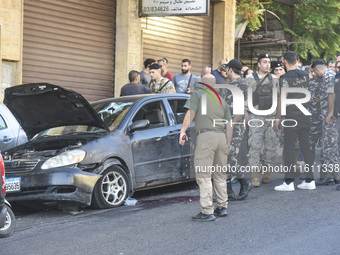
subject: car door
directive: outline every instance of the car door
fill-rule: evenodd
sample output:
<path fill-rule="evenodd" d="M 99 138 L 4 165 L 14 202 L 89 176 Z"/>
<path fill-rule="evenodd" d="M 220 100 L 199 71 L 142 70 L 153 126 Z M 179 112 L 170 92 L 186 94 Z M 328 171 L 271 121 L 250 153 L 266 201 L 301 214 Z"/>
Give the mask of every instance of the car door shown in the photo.
<path fill-rule="evenodd" d="M 150 127 L 145 129 L 133 132 L 130 136 L 134 164 L 136 187 L 140 187 L 160 185 L 161 184 L 175 182 L 183 178 L 181 170 L 181 156 L 178 141 L 178 131 L 176 127 L 169 125 L 169 119 L 162 99 L 160 99 L 155 101 L 143 103 L 132 118 L 132 123 L 138 120 L 147 119 L 150 121 Z"/>
<path fill-rule="evenodd" d="M 14 133 L 15 129 L 10 128 L 5 120 L 3 115 L 1 113 L 0 115 L 0 149 L 1 151 L 5 151 L 10 148 L 14 147 L 16 144 L 17 134 Z"/>
<path fill-rule="evenodd" d="M 186 131 L 189 141 L 184 144 L 184 146 L 180 146 L 181 160 L 181 170 L 183 174 L 187 179 L 191 178 L 195 178 L 195 174 L 193 160 L 194 153 L 195 147 L 196 135 L 194 125 L 194 121 Z M 179 134 L 187 110 L 184 106 L 188 98 L 169 98 L 168 100 L 172 113 L 170 116 L 173 116 L 175 126 Z"/>

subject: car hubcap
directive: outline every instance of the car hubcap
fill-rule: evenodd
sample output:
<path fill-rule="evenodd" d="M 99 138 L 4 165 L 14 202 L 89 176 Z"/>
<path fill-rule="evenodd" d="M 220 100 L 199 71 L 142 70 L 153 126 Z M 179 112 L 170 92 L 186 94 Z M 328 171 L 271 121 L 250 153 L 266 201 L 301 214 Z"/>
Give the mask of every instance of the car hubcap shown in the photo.
<path fill-rule="evenodd" d="M 8 212 L 7 211 L 5 224 L 1 229 L 1 230 L 5 230 L 8 229 L 11 224 L 11 218 Z"/>
<path fill-rule="evenodd" d="M 102 194 L 105 200 L 108 204 L 115 205 L 120 204 L 125 197 L 126 193 L 126 186 L 127 188 L 126 182 L 124 178 L 120 173 L 114 172 L 110 172 L 103 177 L 102 186 Z"/>

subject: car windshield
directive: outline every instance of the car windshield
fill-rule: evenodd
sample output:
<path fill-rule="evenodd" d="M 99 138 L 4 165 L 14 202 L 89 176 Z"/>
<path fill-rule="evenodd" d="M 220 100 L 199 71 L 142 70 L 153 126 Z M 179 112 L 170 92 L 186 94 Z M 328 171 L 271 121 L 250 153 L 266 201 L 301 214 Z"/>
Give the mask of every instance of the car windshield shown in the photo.
<path fill-rule="evenodd" d="M 111 132 L 115 129 L 123 119 L 126 114 L 134 103 L 134 101 L 103 101 L 105 102 L 100 102 L 92 104 L 92 106 L 96 111 L 109 129 Z M 64 126 L 52 128 L 39 133 L 35 138 L 50 136 L 68 135 L 76 133 L 89 133 L 104 132 L 105 130 L 101 128 L 91 126 L 77 125 L 71 126 Z"/>
<path fill-rule="evenodd" d="M 129 101 L 117 102 L 113 101 L 115 102 L 106 102 L 93 104 L 92 106 L 100 116 L 101 119 L 103 120 L 107 127 L 109 127 L 110 131 L 114 130 L 122 120 L 133 104 L 134 103 L 133 101 Z"/>

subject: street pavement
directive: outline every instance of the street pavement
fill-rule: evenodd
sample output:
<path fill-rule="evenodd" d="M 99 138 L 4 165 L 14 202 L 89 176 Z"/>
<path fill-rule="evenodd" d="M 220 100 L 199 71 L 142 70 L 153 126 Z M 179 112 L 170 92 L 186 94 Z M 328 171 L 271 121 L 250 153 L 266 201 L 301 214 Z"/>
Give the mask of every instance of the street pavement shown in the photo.
<path fill-rule="evenodd" d="M 134 206 L 127 206 L 106 210 L 93 210 L 86 208 L 80 213 L 75 213 L 64 212 L 52 204 L 42 207 L 31 205 L 31 208 L 15 205 L 14 210 L 18 220 L 17 229 L 12 237 L 0 239 L 0 254 L 13 255 L 32 254 L 164 254 L 340 254 L 340 231 L 339 202 L 340 192 L 335 190 L 335 186 L 319 187 L 315 190 L 309 191 L 297 189 L 293 192 L 274 192 L 274 187 L 283 182 L 283 173 L 274 173 L 272 182 L 252 190 L 245 201 L 229 202 L 228 209 L 228 216 L 215 221 L 202 223 L 191 221 L 191 217 L 200 212 L 198 187 L 194 182 L 157 189 L 135 193 L 133 197 L 139 202 Z M 238 191 L 240 185 L 234 184 L 235 190 Z M 277 157 L 277 164 L 280 164 L 281 157 Z M 301 183 L 296 179 L 295 184 Z"/>

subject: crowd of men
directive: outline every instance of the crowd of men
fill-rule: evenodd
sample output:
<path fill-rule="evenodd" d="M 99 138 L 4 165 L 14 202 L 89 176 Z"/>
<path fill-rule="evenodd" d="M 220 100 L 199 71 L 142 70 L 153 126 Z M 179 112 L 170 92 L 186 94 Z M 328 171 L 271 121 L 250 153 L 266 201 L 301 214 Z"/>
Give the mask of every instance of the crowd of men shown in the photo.
<path fill-rule="evenodd" d="M 129 73 L 130 83 L 122 87 L 121 96 L 148 93 L 181 93 L 192 94 L 185 106 L 188 110 L 183 122 L 179 143 L 183 145 L 187 140 L 186 130 L 194 119 L 197 138 L 195 157 L 195 167 L 203 165 L 227 164 L 234 169 L 222 175 L 216 172 L 204 173 L 196 172 L 196 179 L 200 189 L 201 212 L 192 219 L 196 221 L 212 221 L 217 216 L 226 216 L 227 200 L 244 200 L 251 189 L 271 182 L 271 174 L 277 155 L 279 143 L 283 146 L 283 166 L 286 167 L 284 182 L 275 187 L 275 191 L 295 191 L 294 180 L 297 177 L 304 180 L 296 188 L 313 191 L 318 185 L 340 184 L 339 149 L 340 140 L 338 134 L 340 126 L 336 118 L 340 116 L 340 53 L 336 62 L 330 61 L 326 63 L 321 59 L 314 60 L 310 65 L 303 67 L 299 64 L 298 55 L 288 50 L 279 61 L 272 61 L 270 54 L 259 54 L 256 73 L 238 60 L 221 60 L 217 69 L 212 71 L 208 66 L 202 67 L 202 72 L 198 77 L 191 73 L 191 60 L 183 59 L 181 63 L 181 72 L 174 75 L 167 71 L 168 60 L 164 58 L 157 60 L 147 58 L 144 62 L 144 70 L 140 73 L 134 70 Z M 252 183 L 246 179 L 238 161 L 241 142 L 245 135 L 248 139 L 248 165 L 252 175 Z M 224 99 L 222 104 L 217 106 L 214 99 L 204 100 L 208 105 L 208 118 L 200 113 L 201 98 L 206 88 L 211 90 Z M 230 86 L 235 86 L 243 92 L 244 109 L 234 114 L 234 95 Z M 227 120 L 228 124 L 223 127 L 213 126 L 212 117 Z M 232 188 L 232 178 L 236 178 L 241 186 L 239 194 L 235 195 Z M 321 145 L 320 165 L 315 163 L 315 148 Z M 212 196 L 212 186 L 215 190 L 217 207 L 214 211 Z M 210 153 L 203 157 L 202 148 L 209 148 Z M 315 182 L 314 177 L 315 172 L 320 172 L 320 178 Z M 288 103 L 286 109 L 281 109 L 281 102 Z M 215 88 L 216 84 L 225 84 L 229 86 Z M 205 89 L 198 89 L 197 84 Z M 335 188 L 340 191 L 340 185 Z M 299 165 L 297 161 L 305 163 Z"/>

